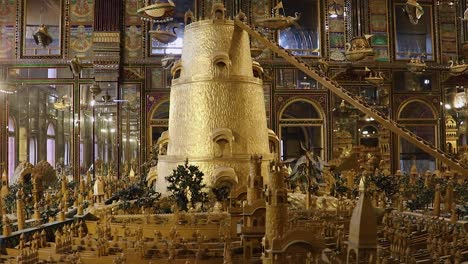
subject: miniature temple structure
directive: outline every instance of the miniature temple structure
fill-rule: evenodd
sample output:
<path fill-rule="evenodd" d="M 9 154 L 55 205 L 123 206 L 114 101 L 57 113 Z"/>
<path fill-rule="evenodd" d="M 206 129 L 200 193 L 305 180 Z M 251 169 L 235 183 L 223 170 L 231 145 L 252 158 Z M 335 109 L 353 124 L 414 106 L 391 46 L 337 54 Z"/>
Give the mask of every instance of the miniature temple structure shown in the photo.
<path fill-rule="evenodd" d="M 193 22 L 186 26 L 181 58 L 174 65 L 172 69 L 173 77 L 170 97 L 174 103 L 170 107 L 167 154 L 158 156 L 158 177 L 155 184 L 157 191 L 164 193 L 167 185 L 164 178 L 178 164 L 184 163 L 186 159 L 200 167 L 206 175 L 205 182 L 215 187 L 225 181 L 235 183 L 238 187 L 247 186 L 249 170 L 249 156 L 256 154 L 263 156 L 262 163 L 263 171 L 267 171 L 268 163 L 274 158 L 270 152 L 262 86 L 262 80 L 254 76 L 248 33 L 236 28 L 232 20 L 228 20 L 224 13 L 224 5 L 213 5 L 211 19 Z M 232 168 L 236 174 L 227 174 L 216 168 Z"/>

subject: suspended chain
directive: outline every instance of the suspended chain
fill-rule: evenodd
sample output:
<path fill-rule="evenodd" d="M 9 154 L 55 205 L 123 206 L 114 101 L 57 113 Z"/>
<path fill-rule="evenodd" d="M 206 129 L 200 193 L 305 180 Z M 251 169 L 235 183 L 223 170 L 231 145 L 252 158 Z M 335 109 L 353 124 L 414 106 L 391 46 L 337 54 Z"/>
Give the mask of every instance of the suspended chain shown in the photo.
<path fill-rule="evenodd" d="M 354 95 L 342 87 L 335 81 L 330 79 L 317 70 L 312 68 L 276 43 L 273 42 L 266 38 L 243 22 L 236 17 L 235 19 L 235 23 L 240 29 L 244 30 L 251 36 L 255 38 L 261 43 L 312 78 L 316 80 L 325 87 L 341 98 L 361 111 L 374 119 L 387 129 L 395 133 L 413 144 L 432 156 L 438 159 L 447 165 L 452 169 L 457 171 L 464 176 L 468 176 L 468 167 L 459 162 L 457 159 L 437 148 L 431 143 L 426 141 L 399 124 L 398 124 L 379 111 L 373 108 L 363 100 L 354 96 Z"/>

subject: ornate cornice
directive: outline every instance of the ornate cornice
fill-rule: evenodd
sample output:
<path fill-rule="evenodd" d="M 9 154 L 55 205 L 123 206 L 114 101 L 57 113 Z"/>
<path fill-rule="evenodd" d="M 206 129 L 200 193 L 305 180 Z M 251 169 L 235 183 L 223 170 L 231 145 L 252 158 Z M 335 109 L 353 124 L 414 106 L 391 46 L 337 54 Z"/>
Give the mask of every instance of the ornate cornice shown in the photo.
<path fill-rule="evenodd" d="M 93 43 L 120 43 L 120 32 L 98 32 L 94 31 L 93 34 Z"/>

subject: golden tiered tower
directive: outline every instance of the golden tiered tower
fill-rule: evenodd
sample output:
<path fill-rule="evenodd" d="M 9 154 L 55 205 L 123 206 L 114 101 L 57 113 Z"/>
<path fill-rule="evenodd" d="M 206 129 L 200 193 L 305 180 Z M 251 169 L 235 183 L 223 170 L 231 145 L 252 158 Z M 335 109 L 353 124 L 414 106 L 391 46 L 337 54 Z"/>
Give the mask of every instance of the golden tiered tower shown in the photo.
<path fill-rule="evenodd" d="M 198 165 L 205 175 L 204 181 L 210 186 L 218 186 L 227 182 L 232 184 L 237 183 L 237 188 L 245 188 L 248 179 L 250 156 L 256 154 L 263 156 L 262 165 L 263 171 L 267 171 L 268 163 L 274 158 L 269 150 L 268 133 L 262 84 L 262 80 L 254 76 L 253 63 L 250 52 L 249 36 L 246 32 L 236 27 L 233 21 L 224 19 L 224 6 L 215 3 L 212 13 L 212 19 L 195 22 L 186 25 L 181 59 L 175 63 L 172 69 L 173 79 L 171 88 L 167 154 L 159 156 L 156 185 L 156 190 L 165 194 L 167 185 L 165 179 L 179 164 L 183 164 L 187 158 L 190 164 Z"/>

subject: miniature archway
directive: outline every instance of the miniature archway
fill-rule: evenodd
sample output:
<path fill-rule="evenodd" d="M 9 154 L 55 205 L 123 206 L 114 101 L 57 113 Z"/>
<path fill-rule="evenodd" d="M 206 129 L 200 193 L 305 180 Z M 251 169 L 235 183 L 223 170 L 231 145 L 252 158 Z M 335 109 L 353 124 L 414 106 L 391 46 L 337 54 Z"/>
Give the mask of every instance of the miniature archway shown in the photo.
<path fill-rule="evenodd" d="M 224 52 L 217 52 L 212 58 L 212 62 L 214 69 L 214 77 L 219 77 L 224 78 L 228 76 L 229 76 L 230 69 L 231 65 L 232 64 L 228 54 Z"/>
<path fill-rule="evenodd" d="M 227 128 L 217 128 L 212 131 L 211 138 L 214 143 L 216 143 L 212 146 L 214 147 L 213 152 L 215 157 L 221 157 L 232 156 L 232 151 L 234 139 L 233 133 L 232 133 L 231 129 Z"/>
<path fill-rule="evenodd" d="M 430 120 L 434 120 L 436 115 L 436 111 L 429 103 L 422 100 L 416 99 L 412 99 L 414 100 L 409 100 L 403 103 L 399 109 L 397 116 L 399 120 L 403 120 L 407 119 L 408 120 L 421 119 Z"/>
<path fill-rule="evenodd" d="M 181 60 L 177 60 L 174 64 L 172 68 L 171 67 L 171 72 L 173 80 L 179 79 L 181 75 L 182 71 L 182 64 Z"/>
<path fill-rule="evenodd" d="M 260 79 L 263 79 L 264 73 L 264 71 L 261 65 L 257 61 L 253 61 L 252 66 L 253 72 L 253 76 Z"/>
<path fill-rule="evenodd" d="M 282 255 L 286 256 L 288 255 L 293 256 L 292 263 L 303 263 L 304 260 L 308 258 L 316 258 L 320 253 L 323 249 L 323 245 L 318 241 L 312 241 L 314 240 L 306 237 L 306 236 L 311 234 L 307 232 L 302 231 L 300 235 L 298 232 L 294 232 L 291 234 L 287 234 L 283 241 L 285 241 L 281 246 L 280 250 L 285 253 Z"/>
<path fill-rule="evenodd" d="M 147 153 L 149 154 L 152 147 L 158 144 L 159 139 L 164 132 L 168 130 L 169 119 L 169 115 L 170 103 L 168 98 L 163 98 L 153 106 L 150 110 L 148 114 L 148 123 L 150 127 L 148 130 L 147 138 L 148 146 Z"/>
<path fill-rule="evenodd" d="M 436 109 L 428 102 L 418 99 L 409 99 L 401 104 L 397 112 L 397 121 L 407 130 L 412 132 L 422 139 L 426 140 L 436 146 L 438 145 L 437 138 L 437 121 L 438 117 Z M 436 162 L 435 158 L 420 149 L 407 141 L 399 137 L 398 152 L 400 154 L 399 165 L 399 170 L 406 172 L 410 172 L 412 166 L 415 166 L 419 172 L 424 172 L 428 170 L 433 171 L 436 169 Z"/>
<path fill-rule="evenodd" d="M 313 100 L 302 98 L 295 98 L 285 104 L 279 113 L 279 120 L 280 156 L 283 160 L 291 158 L 297 158 L 302 154 L 301 143 L 305 145 L 306 148 L 312 148 L 315 154 L 323 158 L 324 158 L 325 135 L 324 112 L 320 105 Z"/>
<path fill-rule="evenodd" d="M 219 187 L 226 186 L 232 187 L 236 185 L 238 182 L 238 177 L 233 168 L 229 167 L 227 167 L 221 166 L 223 167 L 218 167 L 212 172 L 211 181 L 211 185 L 215 187 Z"/>
<path fill-rule="evenodd" d="M 225 10 L 226 10 L 223 4 L 221 3 L 214 3 L 212 6 L 212 10 L 211 14 L 213 22 L 214 21 L 224 21 L 225 19 Z"/>
<path fill-rule="evenodd" d="M 167 153 L 168 146 L 169 142 L 169 135 L 168 131 L 163 131 L 161 135 L 156 144 L 158 145 L 159 152 L 158 155 L 166 155 Z"/>
<path fill-rule="evenodd" d="M 379 145 L 379 129 L 372 125 L 365 125 L 359 129 L 359 137 L 360 145 L 362 145 L 366 147 L 378 147 Z"/>

